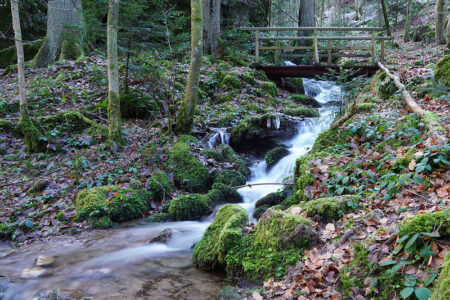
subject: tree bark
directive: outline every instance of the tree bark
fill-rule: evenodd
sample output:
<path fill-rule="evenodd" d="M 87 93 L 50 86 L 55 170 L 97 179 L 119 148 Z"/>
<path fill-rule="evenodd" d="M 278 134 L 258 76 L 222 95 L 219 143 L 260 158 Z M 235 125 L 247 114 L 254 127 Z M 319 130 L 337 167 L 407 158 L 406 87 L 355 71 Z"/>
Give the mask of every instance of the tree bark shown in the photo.
<path fill-rule="evenodd" d="M 41 48 L 32 63 L 32 67 L 45 67 L 54 62 L 59 58 L 75 59 L 82 54 L 82 37 L 83 25 L 82 2 L 81 0 L 51 0 L 48 2 L 47 21 L 47 33 L 46 38 Z"/>
<path fill-rule="evenodd" d="M 385 25 L 387 32 L 388 36 L 392 36 L 392 34 L 389 20 L 389 16 L 387 11 L 386 0 L 380 0 L 381 2 L 382 9 Z"/>
<path fill-rule="evenodd" d="M 300 27 L 314 27 L 315 25 L 315 0 L 300 0 L 299 10 L 298 25 Z M 299 31 L 297 36 L 305 36 L 312 35 L 312 31 Z M 311 44 L 311 41 L 300 40 L 299 43 L 301 45 L 306 45 Z"/>
<path fill-rule="evenodd" d="M 204 48 L 204 53 L 212 55 L 215 57 L 217 56 L 217 51 L 219 43 L 220 32 L 221 0 L 203 0 L 203 26 Z"/>
<path fill-rule="evenodd" d="M 437 17 L 436 24 L 435 35 L 436 43 L 441 45 L 445 45 L 446 43 L 445 30 L 445 24 L 447 5 L 447 0 L 438 0 L 436 6 Z"/>
<path fill-rule="evenodd" d="M 410 34 L 411 16 L 411 0 L 407 0 L 407 6 L 405 23 L 404 30 L 404 42 L 408 42 L 410 39 Z"/>
<path fill-rule="evenodd" d="M 18 83 L 20 107 L 20 114 L 19 121 L 17 126 L 24 136 L 25 144 L 28 151 L 33 152 L 38 152 L 44 150 L 46 145 L 44 141 L 41 138 L 41 134 L 37 128 L 34 125 L 29 115 L 27 104 L 26 82 L 24 64 L 24 54 L 22 37 L 20 20 L 18 0 L 11 0 L 11 7 L 12 19 L 17 55 Z"/>
<path fill-rule="evenodd" d="M 446 38 L 447 48 L 450 49 L 450 19 L 447 23 L 446 34 Z"/>
<path fill-rule="evenodd" d="M 194 111 L 198 95 L 199 80 L 202 57 L 203 41 L 203 27 L 202 0 L 191 0 L 191 61 L 188 81 L 184 100 L 179 109 L 175 129 L 176 134 L 190 133 L 192 129 Z"/>
<path fill-rule="evenodd" d="M 118 61 L 117 44 L 118 21 L 119 15 L 119 0 L 109 0 L 107 27 L 107 45 L 108 67 L 108 118 L 109 140 L 120 142 L 121 140 L 121 130 L 120 126 L 121 120 L 120 110 L 119 87 Z"/>

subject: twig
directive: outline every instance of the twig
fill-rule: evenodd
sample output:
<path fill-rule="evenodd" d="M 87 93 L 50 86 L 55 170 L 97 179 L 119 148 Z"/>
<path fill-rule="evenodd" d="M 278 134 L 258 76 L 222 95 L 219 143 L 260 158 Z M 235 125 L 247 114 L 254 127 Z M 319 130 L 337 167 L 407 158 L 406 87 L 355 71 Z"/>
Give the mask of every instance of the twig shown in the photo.
<path fill-rule="evenodd" d="M 231 187 L 235 189 L 247 187 L 252 188 L 252 186 L 270 185 L 294 185 L 294 183 L 257 183 L 253 184 L 249 184 L 238 186 Z"/>

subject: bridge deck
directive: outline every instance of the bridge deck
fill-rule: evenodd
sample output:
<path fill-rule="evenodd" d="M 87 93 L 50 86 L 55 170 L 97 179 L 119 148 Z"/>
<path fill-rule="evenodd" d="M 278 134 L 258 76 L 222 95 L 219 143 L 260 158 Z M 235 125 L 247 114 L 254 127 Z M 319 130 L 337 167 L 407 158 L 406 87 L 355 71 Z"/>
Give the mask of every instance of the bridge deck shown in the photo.
<path fill-rule="evenodd" d="M 375 65 L 361 66 L 327 66 L 313 65 L 291 66 L 272 66 L 254 65 L 253 68 L 257 70 L 261 70 L 265 72 L 269 79 L 273 80 L 277 80 L 284 77 L 292 77 L 313 78 L 319 75 L 329 74 L 331 69 L 338 73 L 340 72 L 340 68 L 346 70 L 352 70 L 352 76 L 367 75 L 371 75 L 375 74 L 379 67 Z"/>

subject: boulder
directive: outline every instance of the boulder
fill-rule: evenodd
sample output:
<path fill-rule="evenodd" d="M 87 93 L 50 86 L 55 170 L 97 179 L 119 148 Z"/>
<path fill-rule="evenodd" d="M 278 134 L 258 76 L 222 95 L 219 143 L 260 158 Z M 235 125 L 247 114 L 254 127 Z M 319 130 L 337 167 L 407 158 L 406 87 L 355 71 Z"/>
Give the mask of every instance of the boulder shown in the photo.
<path fill-rule="evenodd" d="M 289 150 L 285 147 L 277 147 L 273 149 L 268 151 L 265 156 L 265 160 L 268 168 L 270 168 L 276 164 L 281 159 L 289 154 Z"/>
<path fill-rule="evenodd" d="M 190 194 L 186 195 L 182 195 L 175 198 L 170 201 L 169 209 L 169 213 L 173 219 L 177 221 L 190 220 L 197 220 L 206 215 L 212 212 L 211 208 L 208 204 L 205 197 L 199 194 Z"/>
<path fill-rule="evenodd" d="M 167 243 L 171 238 L 173 234 L 173 231 L 169 228 L 170 229 L 165 229 L 152 237 L 150 239 L 147 243 L 147 244 L 154 243 Z"/>

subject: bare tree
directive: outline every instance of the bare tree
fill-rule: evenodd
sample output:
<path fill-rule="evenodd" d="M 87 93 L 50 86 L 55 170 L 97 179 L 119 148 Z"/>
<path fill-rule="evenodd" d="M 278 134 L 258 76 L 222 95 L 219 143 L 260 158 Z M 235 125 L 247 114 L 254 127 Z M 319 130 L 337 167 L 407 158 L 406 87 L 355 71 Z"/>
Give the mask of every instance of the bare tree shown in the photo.
<path fill-rule="evenodd" d="M 75 59 L 82 54 L 82 37 L 83 25 L 82 0 L 48 0 L 47 23 L 47 35 L 41 48 L 31 64 L 35 67 L 45 67 L 59 59 Z"/>
<path fill-rule="evenodd" d="M 202 0 L 191 0 L 191 58 L 189 76 L 184 100 L 179 109 L 176 122 L 175 131 L 177 134 L 188 133 L 192 130 L 194 113 L 195 108 L 198 95 L 198 90 L 202 57 L 203 39 L 203 29 Z"/>
<path fill-rule="evenodd" d="M 445 26 L 447 6 L 447 0 L 438 0 L 436 6 L 437 17 L 436 24 L 435 34 L 436 44 L 446 45 Z"/>
<path fill-rule="evenodd" d="M 119 86 L 118 61 L 117 42 L 119 11 L 119 0 L 109 0 L 107 27 L 107 45 L 108 67 L 108 118 L 109 140 L 120 142 L 122 138 L 121 133 L 121 118 L 120 109 Z"/>
<path fill-rule="evenodd" d="M 381 1 L 382 11 L 384 19 L 384 21 L 388 36 L 392 36 L 392 34 L 390 24 L 389 17 L 386 4 L 386 0 L 379 0 Z"/>
<path fill-rule="evenodd" d="M 38 152 L 45 149 L 45 142 L 41 139 L 41 135 L 38 129 L 34 125 L 29 115 L 27 104 L 26 82 L 24 64 L 24 53 L 20 21 L 19 8 L 19 4 L 18 0 L 11 0 L 11 9 L 13 26 L 17 56 L 18 82 L 20 109 L 20 116 L 18 124 L 18 128 L 24 136 L 26 146 L 28 151 L 33 152 Z"/>
<path fill-rule="evenodd" d="M 221 0 L 203 0 L 203 28 L 204 52 L 211 55 L 216 56 L 219 43 L 220 32 Z"/>
<path fill-rule="evenodd" d="M 411 17 L 411 0 L 407 0 L 407 6 L 405 22 L 404 31 L 404 42 L 406 42 L 410 40 L 410 35 Z"/>

